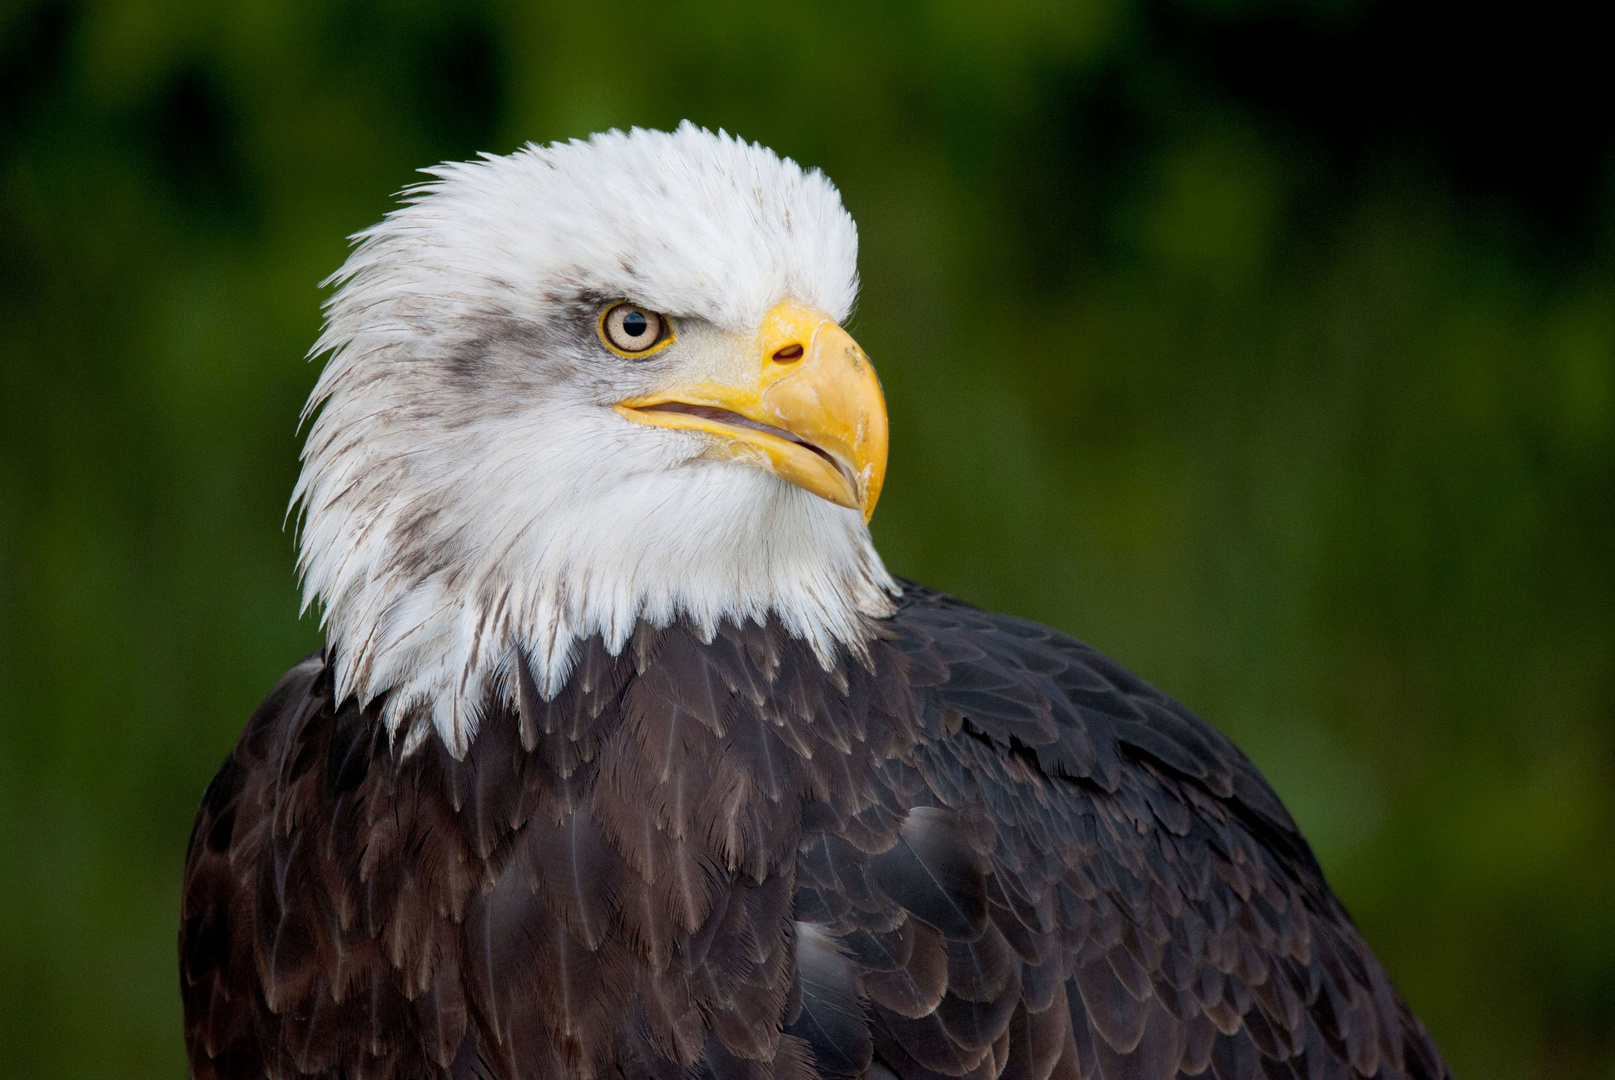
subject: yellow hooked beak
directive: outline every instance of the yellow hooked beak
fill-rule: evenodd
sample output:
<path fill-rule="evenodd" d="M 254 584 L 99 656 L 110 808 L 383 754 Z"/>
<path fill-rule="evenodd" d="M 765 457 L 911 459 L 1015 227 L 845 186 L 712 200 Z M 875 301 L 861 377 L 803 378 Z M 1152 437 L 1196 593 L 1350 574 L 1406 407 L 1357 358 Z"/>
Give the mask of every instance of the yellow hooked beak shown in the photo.
<path fill-rule="evenodd" d="M 707 432 L 716 437 L 705 456 L 740 461 L 762 469 L 841 506 L 859 510 L 867 523 L 878 500 L 885 472 L 888 447 L 887 417 L 881 387 L 870 361 L 853 339 L 825 312 L 788 299 L 766 313 L 753 347 L 740 359 L 734 372 L 619 402 L 615 410 L 630 420 L 647 425 Z"/>

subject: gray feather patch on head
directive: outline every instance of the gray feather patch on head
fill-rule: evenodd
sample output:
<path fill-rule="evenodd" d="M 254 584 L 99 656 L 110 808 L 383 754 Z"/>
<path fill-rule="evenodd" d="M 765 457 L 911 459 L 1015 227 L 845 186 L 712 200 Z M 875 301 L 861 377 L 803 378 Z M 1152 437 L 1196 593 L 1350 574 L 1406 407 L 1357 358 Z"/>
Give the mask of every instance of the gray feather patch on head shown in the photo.
<path fill-rule="evenodd" d="M 382 715 L 410 746 L 434 729 L 457 754 L 468 744 L 489 694 L 511 697 L 513 662 L 524 655 L 545 695 L 564 685 L 576 640 L 597 633 L 619 651 L 641 618 L 659 626 L 684 616 L 703 628 L 775 614 L 828 660 L 838 647 L 860 647 L 868 619 L 889 613 L 895 590 L 859 515 L 737 462 L 702 460 L 688 433 L 635 426 L 611 410 L 647 376 L 601 349 L 591 322 L 603 301 L 624 297 L 716 333 L 748 331 L 781 299 L 796 298 L 844 320 L 856 296 L 856 230 L 829 180 L 763 148 L 686 124 L 673 133 L 637 130 L 436 168 L 399 209 L 365 233 L 340 272 L 315 353 L 329 356 L 306 411 L 312 420 L 293 502 L 302 514 L 299 560 L 306 605 L 318 603 L 336 658 L 339 697 L 386 698 Z"/>

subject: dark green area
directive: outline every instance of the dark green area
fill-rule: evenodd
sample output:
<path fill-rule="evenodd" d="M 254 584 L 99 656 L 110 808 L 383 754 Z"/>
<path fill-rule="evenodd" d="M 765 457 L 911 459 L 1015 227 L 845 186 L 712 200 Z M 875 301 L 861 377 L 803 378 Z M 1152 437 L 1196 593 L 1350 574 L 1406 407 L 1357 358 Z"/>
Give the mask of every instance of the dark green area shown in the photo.
<path fill-rule="evenodd" d="M 1615 244 L 1607 38 L 1552 3 L 1493 17 L 1467 7 L 1323 0 L 1020 0 L 800 5 L 515 3 L 111 0 L 0 5 L 0 1077 L 182 1076 L 175 952 L 178 877 L 195 802 L 261 693 L 319 638 L 313 618 L 299 619 L 287 509 L 324 277 L 420 165 L 628 124 L 723 126 L 829 172 L 862 228 L 864 294 L 852 329 L 880 366 L 893 414 L 893 461 L 875 533 L 893 570 L 1068 630 L 1113 653 L 1235 735 L 1286 798 L 1364 931 L 1465 1079 L 1615 1077 Z"/>

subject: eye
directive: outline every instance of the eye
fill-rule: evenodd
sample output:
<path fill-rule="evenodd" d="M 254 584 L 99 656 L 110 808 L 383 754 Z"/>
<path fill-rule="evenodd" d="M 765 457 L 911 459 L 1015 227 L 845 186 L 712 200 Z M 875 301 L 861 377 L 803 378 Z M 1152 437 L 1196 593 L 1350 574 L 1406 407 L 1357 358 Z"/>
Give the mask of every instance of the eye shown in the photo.
<path fill-rule="evenodd" d="M 610 348 L 622 355 L 633 357 L 644 356 L 669 340 L 668 321 L 662 316 L 631 303 L 614 304 L 603 313 L 600 323 L 601 338 Z"/>

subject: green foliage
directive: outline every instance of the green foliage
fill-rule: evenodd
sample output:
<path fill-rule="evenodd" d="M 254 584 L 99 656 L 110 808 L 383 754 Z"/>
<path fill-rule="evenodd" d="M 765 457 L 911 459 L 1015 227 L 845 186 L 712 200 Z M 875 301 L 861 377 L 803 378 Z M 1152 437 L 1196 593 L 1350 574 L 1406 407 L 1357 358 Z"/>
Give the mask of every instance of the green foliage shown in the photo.
<path fill-rule="evenodd" d="M 1415 148 L 1374 147 L 1350 170 L 1275 116 L 1195 80 L 1144 31 L 1147 6 L 1123 0 L 768 5 L 691 1 L 613 5 L 374 0 L 103 0 L 0 7 L 0 1076 L 179 1076 L 183 1071 L 174 952 L 180 870 L 194 804 L 259 696 L 319 638 L 314 617 L 300 618 L 286 513 L 324 277 L 422 164 L 629 125 L 721 125 L 827 171 L 862 228 L 864 293 L 853 329 L 880 367 L 893 415 L 893 460 L 875 534 L 894 571 L 1050 623 L 1108 650 L 1228 730 L 1271 776 L 1369 939 L 1466 1078 L 1615 1077 L 1615 284 L 1609 234 L 1578 226 L 1574 244 L 1547 240 L 1515 205 L 1458 192 Z M 1330 1 L 1311 17 L 1347 20 L 1354 5 Z"/>

